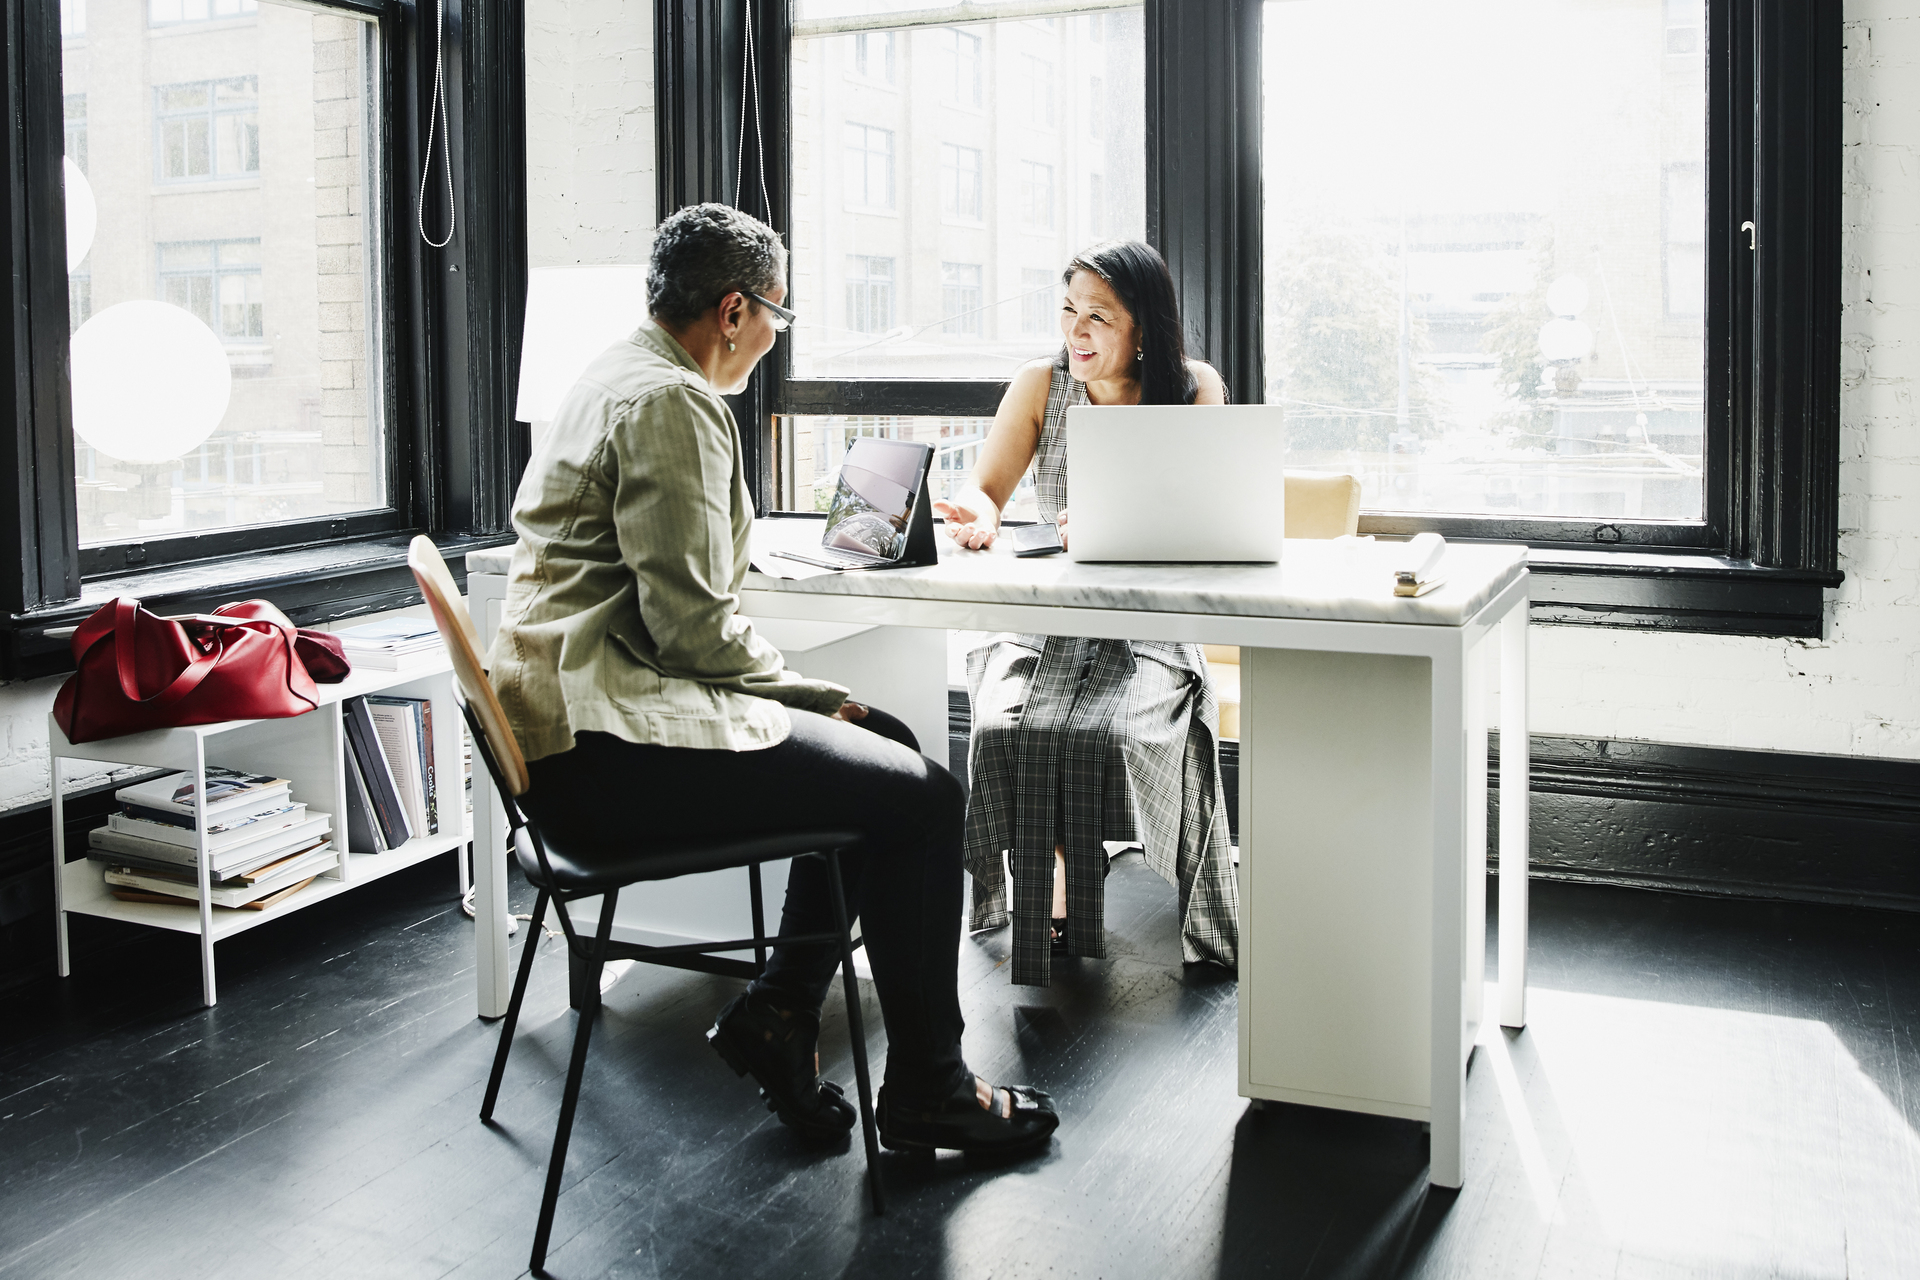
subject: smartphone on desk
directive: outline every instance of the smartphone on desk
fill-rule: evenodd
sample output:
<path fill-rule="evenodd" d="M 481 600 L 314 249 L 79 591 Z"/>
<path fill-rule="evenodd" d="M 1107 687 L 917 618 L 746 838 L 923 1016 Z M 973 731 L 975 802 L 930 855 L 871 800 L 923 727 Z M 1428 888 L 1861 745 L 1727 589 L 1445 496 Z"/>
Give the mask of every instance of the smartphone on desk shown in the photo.
<path fill-rule="evenodd" d="M 1034 557 L 1055 554 L 1064 551 L 1058 526 L 1050 522 L 1030 525 L 1014 526 L 1006 531 L 1011 536 L 1016 557 Z"/>

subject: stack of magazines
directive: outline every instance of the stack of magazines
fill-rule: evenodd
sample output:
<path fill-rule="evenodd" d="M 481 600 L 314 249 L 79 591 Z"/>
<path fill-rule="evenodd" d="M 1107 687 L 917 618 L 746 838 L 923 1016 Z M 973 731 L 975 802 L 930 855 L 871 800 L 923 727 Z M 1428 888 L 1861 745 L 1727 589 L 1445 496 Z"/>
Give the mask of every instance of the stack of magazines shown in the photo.
<path fill-rule="evenodd" d="M 193 772 L 171 773 L 116 790 L 122 809 L 110 816 L 108 826 L 89 832 L 89 859 L 105 865 L 104 879 L 114 897 L 127 901 L 198 902 L 198 825 L 204 804 L 209 864 L 210 901 L 220 907 L 263 909 L 299 891 L 339 862 L 330 837 L 330 815 L 309 810 L 305 804 L 291 801 L 289 780 L 209 766 L 206 771 L 206 795 L 202 797 Z"/>
<path fill-rule="evenodd" d="M 444 645 L 433 622 L 427 619 L 391 618 L 334 631 L 349 661 L 357 668 L 392 671 L 430 662 L 444 653 Z"/>

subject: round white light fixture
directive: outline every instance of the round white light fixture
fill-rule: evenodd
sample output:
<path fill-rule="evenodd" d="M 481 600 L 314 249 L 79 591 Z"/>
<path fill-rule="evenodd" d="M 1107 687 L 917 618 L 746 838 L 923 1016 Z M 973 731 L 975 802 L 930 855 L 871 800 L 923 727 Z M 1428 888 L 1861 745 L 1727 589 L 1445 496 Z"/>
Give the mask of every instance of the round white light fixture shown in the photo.
<path fill-rule="evenodd" d="M 1539 334 L 1540 353 L 1550 363 L 1562 363 L 1584 359 L 1592 350 L 1593 336 L 1590 327 L 1577 319 L 1557 318 L 1544 325 Z"/>
<path fill-rule="evenodd" d="M 66 222 L 66 240 L 68 269 L 71 274 L 86 258 L 95 236 L 98 216 L 97 204 L 87 178 L 71 158 L 67 156 L 64 160 L 64 191 Z"/>
<path fill-rule="evenodd" d="M 75 433 L 103 454 L 128 463 L 156 464 L 179 458 L 205 441 L 220 424 L 230 401 L 232 376 L 226 353 L 218 337 L 200 319 L 181 308 L 154 300 L 121 302 L 94 315 L 71 338 L 72 413 Z"/>
<path fill-rule="evenodd" d="M 1548 307 L 1554 315 L 1569 318 L 1578 316 L 1589 300 L 1588 285 L 1582 277 L 1568 275 L 1560 278 L 1552 283 L 1546 291 L 1545 299 Z"/>

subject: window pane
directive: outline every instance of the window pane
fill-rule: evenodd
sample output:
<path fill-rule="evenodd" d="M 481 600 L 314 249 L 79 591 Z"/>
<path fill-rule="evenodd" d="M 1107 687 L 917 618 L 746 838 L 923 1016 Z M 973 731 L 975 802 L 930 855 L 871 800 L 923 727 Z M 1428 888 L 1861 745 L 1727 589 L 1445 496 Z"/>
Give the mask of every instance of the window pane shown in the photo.
<path fill-rule="evenodd" d="M 68 42 L 63 61 L 70 151 L 78 128 L 96 156 L 84 178 L 98 211 L 96 234 L 68 289 L 75 333 L 74 394 L 81 541 L 98 544 L 365 510 L 386 505 L 386 481 L 374 243 L 368 216 L 378 169 L 366 126 L 379 106 L 370 95 L 377 44 L 373 23 L 284 5 L 234 0 L 150 0 L 144 4 L 95 5 L 85 42 Z M 144 407 L 94 372 L 137 344 L 142 331 L 117 328 L 131 315 L 205 339 L 207 406 L 197 417 Z M 221 366 L 230 379 L 224 403 L 217 396 Z M 169 396 L 160 403 L 173 407 L 194 397 Z"/>
<path fill-rule="evenodd" d="M 860 32 L 857 23 L 924 8 L 913 0 L 799 0 L 792 51 L 794 153 L 792 298 L 806 320 L 793 331 L 792 370 L 796 378 L 931 377 L 1004 378 L 1025 361 L 1050 354 L 1061 341 L 1050 286 L 1071 255 L 1103 236 L 1144 236 L 1144 42 L 1141 10 Z M 882 33 L 889 35 L 892 84 L 876 84 Z M 1044 321 L 1036 326 L 1029 299 L 1037 288 L 1049 296 Z M 870 269 L 885 261 L 884 281 Z"/>
<path fill-rule="evenodd" d="M 1289 0 L 1264 6 L 1267 400 L 1287 405 L 1289 465 L 1359 474 L 1367 510 L 1644 520 L 1697 520 L 1702 516 L 1705 76 L 1699 0 L 1622 0 L 1602 7 L 1566 0 Z"/>
<path fill-rule="evenodd" d="M 828 511 L 848 442 L 864 436 L 929 443 L 937 448 L 930 479 L 933 499 L 952 498 L 966 486 L 977 459 L 978 449 L 993 421 L 989 418 L 822 415 L 783 416 L 776 420 L 776 445 L 779 461 L 777 505 L 782 510 Z M 1023 477 L 1005 514 L 1011 519 L 1035 519 L 1037 510 L 1030 475 Z"/>

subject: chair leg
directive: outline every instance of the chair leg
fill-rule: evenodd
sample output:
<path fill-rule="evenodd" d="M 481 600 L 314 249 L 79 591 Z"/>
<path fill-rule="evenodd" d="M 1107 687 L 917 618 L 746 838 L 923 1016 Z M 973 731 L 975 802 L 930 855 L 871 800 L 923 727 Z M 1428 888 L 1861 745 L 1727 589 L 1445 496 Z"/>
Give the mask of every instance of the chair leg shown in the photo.
<path fill-rule="evenodd" d="M 605 897 L 600 924 L 593 947 L 590 968 L 596 979 L 591 1002 L 577 1014 L 577 1027 L 530 1262 L 532 1273 L 542 1274 L 551 1233 L 553 1219 L 583 1075 L 591 1028 L 601 1006 L 597 984 L 597 977 L 603 965 L 613 919 L 617 891 L 610 891 Z"/>
<path fill-rule="evenodd" d="M 484 1123 L 492 1118 L 538 943 L 544 936 L 542 924 L 548 899 L 547 891 L 542 890 L 538 896 L 528 937 L 524 940 L 522 954 L 508 1008 L 501 1023 L 499 1040 L 480 1115 Z"/>
<path fill-rule="evenodd" d="M 840 871 L 838 849 L 826 852 L 830 881 L 830 893 L 842 955 L 841 967 L 849 1020 L 849 1026 L 865 1145 L 871 1197 L 875 1215 L 885 1215 L 885 1200 L 872 1100 L 870 1076 L 862 1014 L 854 969 L 849 925 Z"/>
<path fill-rule="evenodd" d="M 748 866 L 752 923 L 752 933 L 755 939 L 764 939 L 767 935 L 764 919 L 764 902 L 760 863 L 753 863 Z M 755 955 L 756 976 L 764 974 L 766 967 L 766 948 L 763 942 L 756 942 Z"/>

